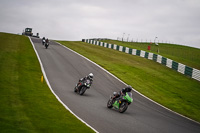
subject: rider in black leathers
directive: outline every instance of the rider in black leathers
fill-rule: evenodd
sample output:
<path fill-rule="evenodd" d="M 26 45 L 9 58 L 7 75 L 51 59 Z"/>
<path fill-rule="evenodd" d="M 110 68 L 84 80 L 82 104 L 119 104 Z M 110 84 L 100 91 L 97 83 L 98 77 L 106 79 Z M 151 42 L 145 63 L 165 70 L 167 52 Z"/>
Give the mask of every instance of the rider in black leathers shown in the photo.
<path fill-rule="evenodd" d="M 112 98 L 114 99 L 120 97 L 122 95 L 126 95 L 126 92 L 131 92 L 132 88 L 132 86 L 128 85 L 128 86 L 124 88 L 120 91 L 117 93 L 118 92 L 114 92 L 114 95 L 116 95 Z"/>
<path fill-rule="evenodd" d="M 45 37 L 43 37 L 42 40 L 42 44 L 44 45 L 46 41 Z"/>
<path fill-rule="evenodd" d="M 48 37 L 45 41 L 47 42 L 45 43 L 49 43 Z"/>
<path fill-rule="evenodd" d="M 93 80 L 93 75 L 94 77 L 93 73 L 88 74 L 90 75 L 84 77 L 84 78 L 79 79 L 79 83 L 77 85 L 78 89 L 80 87 L 79 84 L 84 82 L 85 80 L 89 79 L 90 80 L 90 84 L 92 84 Z"/>

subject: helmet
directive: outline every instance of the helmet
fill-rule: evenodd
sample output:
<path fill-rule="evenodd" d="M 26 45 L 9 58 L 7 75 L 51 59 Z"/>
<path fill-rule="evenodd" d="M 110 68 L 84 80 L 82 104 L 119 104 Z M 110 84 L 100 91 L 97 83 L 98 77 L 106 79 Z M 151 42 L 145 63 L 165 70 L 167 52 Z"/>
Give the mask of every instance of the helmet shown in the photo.
<path fill-rule="evenodd" d="M 132 86 L 128 85 L 126 88 L 127 91 L 130 92 L 131 92 L 132 88 Z"/>
<path fill-rule="evenodd" d="M 116 96 L 117 94 L 117 92 L 113 92 L 113 95 Z"/>
<path fill-rule="evenodd" d="M 94 75 L 92 74 L 94 73 L 91 73 L 87 76 L 91 79 L 92 79 Z"/>

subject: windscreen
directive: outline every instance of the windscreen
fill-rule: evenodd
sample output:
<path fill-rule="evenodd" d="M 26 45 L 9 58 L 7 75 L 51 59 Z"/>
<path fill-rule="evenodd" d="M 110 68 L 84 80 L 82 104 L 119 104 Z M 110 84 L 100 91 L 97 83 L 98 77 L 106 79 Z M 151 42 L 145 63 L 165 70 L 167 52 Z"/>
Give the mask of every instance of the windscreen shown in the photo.
<path fill-rule="evenodd" d="M 131 92 L 127 92 L 127 94 L 128 94 L 131 99 L 132 97 L 132 93 Z"/>

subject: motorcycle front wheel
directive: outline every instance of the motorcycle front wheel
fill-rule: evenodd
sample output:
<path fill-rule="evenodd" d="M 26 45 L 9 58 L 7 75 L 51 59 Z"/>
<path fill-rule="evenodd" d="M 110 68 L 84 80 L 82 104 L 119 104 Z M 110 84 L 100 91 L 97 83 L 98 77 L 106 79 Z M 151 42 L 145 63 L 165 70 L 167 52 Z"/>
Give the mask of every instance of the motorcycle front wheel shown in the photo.
<path fill-rule="evenodd" d="M 79 94 L 82 95 L 85 93 L 85 92 L 87 88 L 84 86 L 80 89 Z"/>
<path fill-rule="evenodd" d="M 74 90 L 74 92 L 77 92 L 77 88 L 76 90 L 77 87 L 75 87 Z"/>
<path fill-rule="evenodd" d="M 107 103 L 107 107 L 110 108 L 114 107 L 112 105 L 112 102 L 113 104 L 112 99 L 109 99 Z"/>
<path fill-rule="evenodd" d="M 126 111 L 128 107 L 128 103 L 126 102 L 122 102 L 119 109 L 119 112 L 122 113 Z"/>

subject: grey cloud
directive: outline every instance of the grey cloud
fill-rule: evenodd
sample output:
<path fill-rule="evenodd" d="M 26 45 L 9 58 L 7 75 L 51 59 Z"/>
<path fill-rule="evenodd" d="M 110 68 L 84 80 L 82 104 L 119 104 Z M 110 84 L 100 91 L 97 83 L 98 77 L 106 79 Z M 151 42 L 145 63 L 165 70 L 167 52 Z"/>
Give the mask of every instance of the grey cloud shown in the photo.
<path fill-rule="evenodd" d="M 99 1 L 95 0 L 42 0 L 34 1 L 20 0 L 16 1 L 10 0 L 1 0 L 0 5 L 0 31 L 4 32 L 19 33 L 26 27 L 32 27 L 34 33 L 39 32 L 41 36 L 46 36 L 53 39 L 72 40 L 79 40 L 83 38 L 102 37 L 106 37 L 114 39 L 122 36 L 124 32 L 126 39 L 130 33 L 129 37 L 135 41 L 136 39 L 143 40 L 153 40 L 157 35 L 159 40 L 168 41 L 200 48 L 200 24 L 200 0 L 150 0 L 103 0 Z"/>

